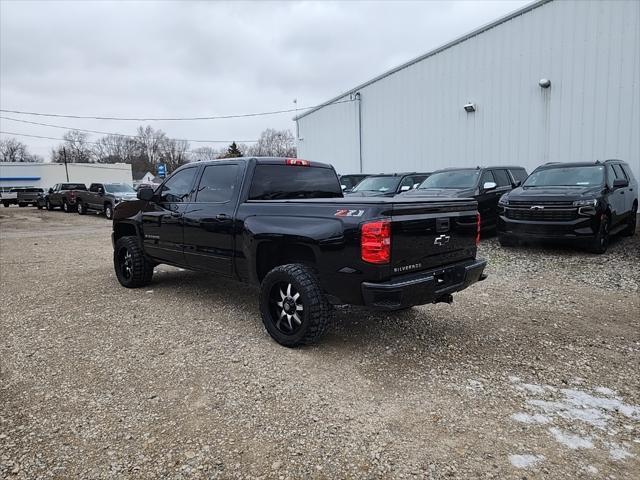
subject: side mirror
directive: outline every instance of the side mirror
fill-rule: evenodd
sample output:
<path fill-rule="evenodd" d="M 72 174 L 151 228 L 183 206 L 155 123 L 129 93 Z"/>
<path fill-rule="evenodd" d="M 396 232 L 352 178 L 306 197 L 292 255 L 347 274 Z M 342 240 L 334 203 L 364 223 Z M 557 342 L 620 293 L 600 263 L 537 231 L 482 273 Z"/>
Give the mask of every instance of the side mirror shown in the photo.
<path fill-rule="evenodd" d="M 98 193 L 99 195 L 103 195 L 104 193 L 104 189 L 103 187 L 99 187 L 98 189 Z"/>
<path fill-rule="evenodd" d="M 405 192 L 411 189 L 411 186 L 407 185 L 403 185 L 400 190 L 401 192 Z"/>
<path fill-rule="evenodd" d="M 615 179 L 613 183 L 613 188 L 623 188 L 628 186 L 629 185 L 629 181 L 626 179 Z"/>
<path fill-rule="evenodd" d="M 516 180 L 514 184 L 513 184 L 515 189 L 516 188 L 520 186 L 521 186 L 522 182 L 523 181 L 517 180 Z"/>
<path fill-rule="evenodd" d="M 343 184 L 341 184 L 341 188 L 343 191 L 347 189 L 347 186 Z"/>
<path fill-rule="evenodd" d="M 53 188 L 49 188 L 48 193 L 51 194 L 54 192 Z"/>
<path fill-rule="evenodd" d="M 154 195 L 154 191 L 152 188 L 144 187 L 138 190 L 137 194 L 137 198 L 144 201 L 151 201 Z"/>
<path fill-rule="evenodd" d="M 497 184 L 494 182 L 485 182 L 483 186 L 483 190 L 485 191 L 489 191 L 494 189 L 497 188 Z"/>

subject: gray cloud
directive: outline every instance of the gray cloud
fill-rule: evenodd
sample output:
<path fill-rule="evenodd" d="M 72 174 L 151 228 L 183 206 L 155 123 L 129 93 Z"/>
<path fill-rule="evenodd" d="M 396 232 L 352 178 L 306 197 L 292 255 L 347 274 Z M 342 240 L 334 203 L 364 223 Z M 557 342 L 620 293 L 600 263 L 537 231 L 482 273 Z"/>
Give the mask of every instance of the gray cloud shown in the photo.
<path fill-rule="evenodd" d="M 28 2 L 0 1 L 0 105 L 6 109 L 87 115 L 138 116 L 187 116 L 238 113 L 293 108 L 292 100 L 297 97 L 300 105 L 314 105 L 529 2 L 521 1 L 477 1 L 373 2 L 243 2 L 223 3 L 195 2 Z M 290 114 L 279 116 L 193 123 L 159 122 L 153 124 L 176 138 L 255 139 L 264 128 L 293 128 Z M 138 124 L 127 122 L 45 119 L 49 123 L 131 134 Z M 63 131 L 0 120 L 1 130 L 60 137 Z M 23 138 L 34 152 L 46 155 L 56 142 Z"/>

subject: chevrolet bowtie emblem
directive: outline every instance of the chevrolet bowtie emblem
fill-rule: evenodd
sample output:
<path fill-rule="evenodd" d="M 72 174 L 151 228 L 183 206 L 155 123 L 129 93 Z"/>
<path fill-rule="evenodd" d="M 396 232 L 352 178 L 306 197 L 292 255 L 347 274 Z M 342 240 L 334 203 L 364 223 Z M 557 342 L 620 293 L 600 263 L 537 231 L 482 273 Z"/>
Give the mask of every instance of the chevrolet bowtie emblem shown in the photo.
<path fill-rule="evenodd" d="M 444 234 L 439 236 L 434 239 L 434 245 L 439 245 L 441 246 L 447 244 L 450 240 L 450 236 Z"/>

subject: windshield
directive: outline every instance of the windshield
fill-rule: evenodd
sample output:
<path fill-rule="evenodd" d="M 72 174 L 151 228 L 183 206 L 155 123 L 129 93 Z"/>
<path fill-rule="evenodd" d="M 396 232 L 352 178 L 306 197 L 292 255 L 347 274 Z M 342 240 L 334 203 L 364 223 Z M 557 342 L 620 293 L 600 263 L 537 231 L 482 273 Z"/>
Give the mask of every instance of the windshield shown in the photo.
<path fill-rule="evenodd" d="M 604 166 L 600 165 L 595 166 L 579 166 L 548 168 L 534 172 L 528 177 L 522 186 L 529 187 L 562 186 L 594 186 L 604 184 Z"/>
<path fill-rule="evenodd" d="M 353 192 L 364 191 L 373 191 L 380 192 L 395 191 L 400 181 L 401 177 L 391 176 L 386 176 L 384 177 L 369 177 L 365 179 L 361 182 L 352 190 Z"/>
<path fill-rule="evenodd" d="M 449 189 L 459 189 L 472 188 L 476 185 L 480 170 L 475 169 L 473 170 L 465 170 L 445 171 L 433 174 L 426 179 L 418 188 L 421 189 L 436 188 Z"/>
<path fill-rule="evenodd" d="M 135 191 L 132 186 L 131 186 L 127 184 L 104 184 L 105 191 L 109 193 L 135 193 Z"/>

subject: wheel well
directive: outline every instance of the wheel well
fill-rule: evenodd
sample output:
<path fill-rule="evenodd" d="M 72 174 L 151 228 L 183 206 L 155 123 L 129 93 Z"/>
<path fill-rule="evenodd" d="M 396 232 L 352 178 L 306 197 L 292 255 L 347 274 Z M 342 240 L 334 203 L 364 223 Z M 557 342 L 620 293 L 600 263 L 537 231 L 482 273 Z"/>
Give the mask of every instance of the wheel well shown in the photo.
<path fill-rule="evenodd" d="M 266 242 L 259 245 L 256 254 L 256 273 L 259 281 L 261 282 L 265 275 L 276 266 L 294 263 L 298 263 L 315 266 L 316 262 L 315 254 L 309 246 L 298 244 L 291 244 L 284 242 Z"/>
<path fill-rule="evenodd" d="M 136 228 L 133 225 L 125 223 L 121 223 L 114 225 L 114 242 L 118 240 L 119 238 L 127 236 L 137 236 Z"/>

